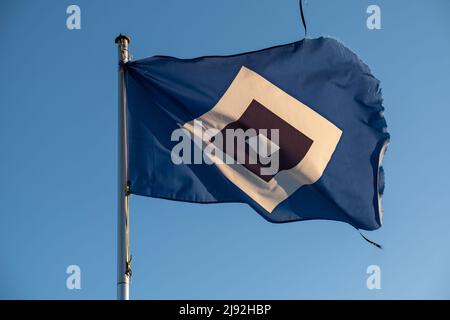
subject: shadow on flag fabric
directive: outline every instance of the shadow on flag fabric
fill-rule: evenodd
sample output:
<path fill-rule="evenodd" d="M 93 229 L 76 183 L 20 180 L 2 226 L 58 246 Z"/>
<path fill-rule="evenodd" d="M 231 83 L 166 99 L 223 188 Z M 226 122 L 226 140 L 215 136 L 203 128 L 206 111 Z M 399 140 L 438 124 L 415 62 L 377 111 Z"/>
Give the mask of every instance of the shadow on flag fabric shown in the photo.
<path fill-rule="evenodd" d="M 209 56 L 191 59 L 157 56 L 129 62 L 124 65 L 126 80 L 127 117 L 128 170 L 130 193 L 138 195 L 198 203 L 242 202 L 248 204 L 267 220 L 278 223 L 314 219 L 322 219 L 346 222 L 359 229 L 372 230 L 379 228 L 382 222 L 381 197 L 384 181 L 381 163 L 389 138 L 384 119 L 380 83 L 371 73 L 368 67 L 351 51 L 336 40 L 322 37 L 315 39 L 306 39 L 292 43 L 252 52 L 228 56 Z"/>

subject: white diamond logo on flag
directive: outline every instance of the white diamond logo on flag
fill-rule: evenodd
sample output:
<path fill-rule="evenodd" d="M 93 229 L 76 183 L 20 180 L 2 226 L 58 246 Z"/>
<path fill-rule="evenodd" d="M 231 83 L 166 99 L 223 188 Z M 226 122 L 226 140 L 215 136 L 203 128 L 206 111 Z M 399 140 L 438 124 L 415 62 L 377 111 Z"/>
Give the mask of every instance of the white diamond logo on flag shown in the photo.
<path fill-rule="evenodd" d="M 226 130 L 230 126 L 235 127 L 242 123 L 250 128 L 261 129 L 274 129 L 274 124 L 280 131 L 279 142 L 260 133 L 245 140 L 249 147 L 262 158 L 268 158 L 276 152 L 280 155 L 281 170 L 267 179 L 255 173 L 252 168 L 241 164 L 228 164 L 211 159 L 224 176 L 268 212 L 272 213 L 277 205 L 285 200 L 302 186 L 312 184 L 319 180 L 326 168 L 337 146 L 342 134 L 342 130 L 320 114 L 287 93 L 255 72 L 243 66 L 224 94 L 213 108 L 199 117 L 182 126 L 195 136 L 194 127 L 195 120 L 205 125 L 205 129 Z M 262 119 L 266 119 L 270 127 L 258 127 Z M 306 153 L 296 160 L 302 149 Z M 287 167 L 282 164 L 287 162 Z"/>

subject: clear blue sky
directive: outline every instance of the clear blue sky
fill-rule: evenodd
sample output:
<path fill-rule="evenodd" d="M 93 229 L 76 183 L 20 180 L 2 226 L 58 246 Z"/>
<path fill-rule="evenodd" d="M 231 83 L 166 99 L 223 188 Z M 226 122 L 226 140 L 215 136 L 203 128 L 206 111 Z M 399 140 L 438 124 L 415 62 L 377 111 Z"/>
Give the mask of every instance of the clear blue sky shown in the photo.
<path fill-rule="evenodd" d="M 450 298 L 450 213 L 448 202 L 450 198 L 449 90 L 450 82 L 450 2 L 446 0 L 421 1 L 309 0 L 305 8 L 310 38 L 325 35 L 337 38 L 357 53 L 382 82 L 387 119 L 392 139 L 385 161 L 386 181 L 383 228 L 365 234 L 386 247 L 381 251 L 365 242 L 352 227 L 338 222 L 314 221 L 277 225 L 268 223 L 244 204 L 198 205 L 133 196 L 131 200 L 131 235 L 134 270 L 130 296 L 135 299 L 172 298 L 249 298 L 262 299 L 335 298 L 339 299 Z M 295 41 L 303 36 L 297 0 L 85 1 L 11 1 L 0 3 L 0 50 L 2 70 L 0 76 L 0 298 L 113 299 L 116 292 L 116 164 L 117 55 L 114 38 L 120 31 L 132 37 L 131 52 L 136 59 L 158 54 L 186 57 L 237 53 Z M 66 7 L 73 3 L 81 7 L 82 30 L 67 30 L 66 25 Z M 82 290 L 66 290 L 66 267 L 72 264 L 80 265 Z M 367 8 L 371 4 L 380 5 L 382 15 L 382 30 L 368 30 L 366 26 Z M 373 264 L 380 265 L 382 290 L 367 290 L 366 285 L 366 267 Z"/>

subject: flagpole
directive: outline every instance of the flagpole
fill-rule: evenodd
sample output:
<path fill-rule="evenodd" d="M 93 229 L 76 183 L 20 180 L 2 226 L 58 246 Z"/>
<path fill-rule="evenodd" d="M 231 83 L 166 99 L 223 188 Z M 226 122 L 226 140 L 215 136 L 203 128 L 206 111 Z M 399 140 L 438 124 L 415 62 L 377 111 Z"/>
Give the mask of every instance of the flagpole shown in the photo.
<path fill-rule="evenodd" d="M 118 206 L 117 210 L 118 214 L 117 245 L 117 300 L 129 300 L 129 283 L 131 275 L 131 261 L 129 249 L 129 213 L 128 200 L 129 196 L 128 183 L 128 159 L 127 155 L 126 104 L 126 93 L 124 68 L 123 64 L 129 61 L 128 45 L 130 42 L 130 38 L 121 34 L 114 40 L 118 47 L 119 68 L 118 75 L 119 90 L 118 99 Z"/>

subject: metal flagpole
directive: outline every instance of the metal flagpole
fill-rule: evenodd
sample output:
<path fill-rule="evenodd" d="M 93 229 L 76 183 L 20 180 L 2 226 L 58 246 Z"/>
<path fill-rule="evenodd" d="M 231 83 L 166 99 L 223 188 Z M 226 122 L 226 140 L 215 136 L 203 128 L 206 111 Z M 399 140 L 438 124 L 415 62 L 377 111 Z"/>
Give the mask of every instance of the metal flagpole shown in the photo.
<path fill-rule="evenodd" d="M 118 208 L 117 251 L 117 300 L 129 300 L 129 283 L 131 275 L 131 260 L 129 246 L 129 213 L 128 200 L 129 196 L 128 181 L 127 158 L 126 101 L 126 94 L 124 68 L 123 64 L 129 60 L 128 44 L 130 43 L 130 38 L 121 34 L 114 40 L 118 47 L 119 66 L 118 77 L 119 88 L 118 103 Z"/>

